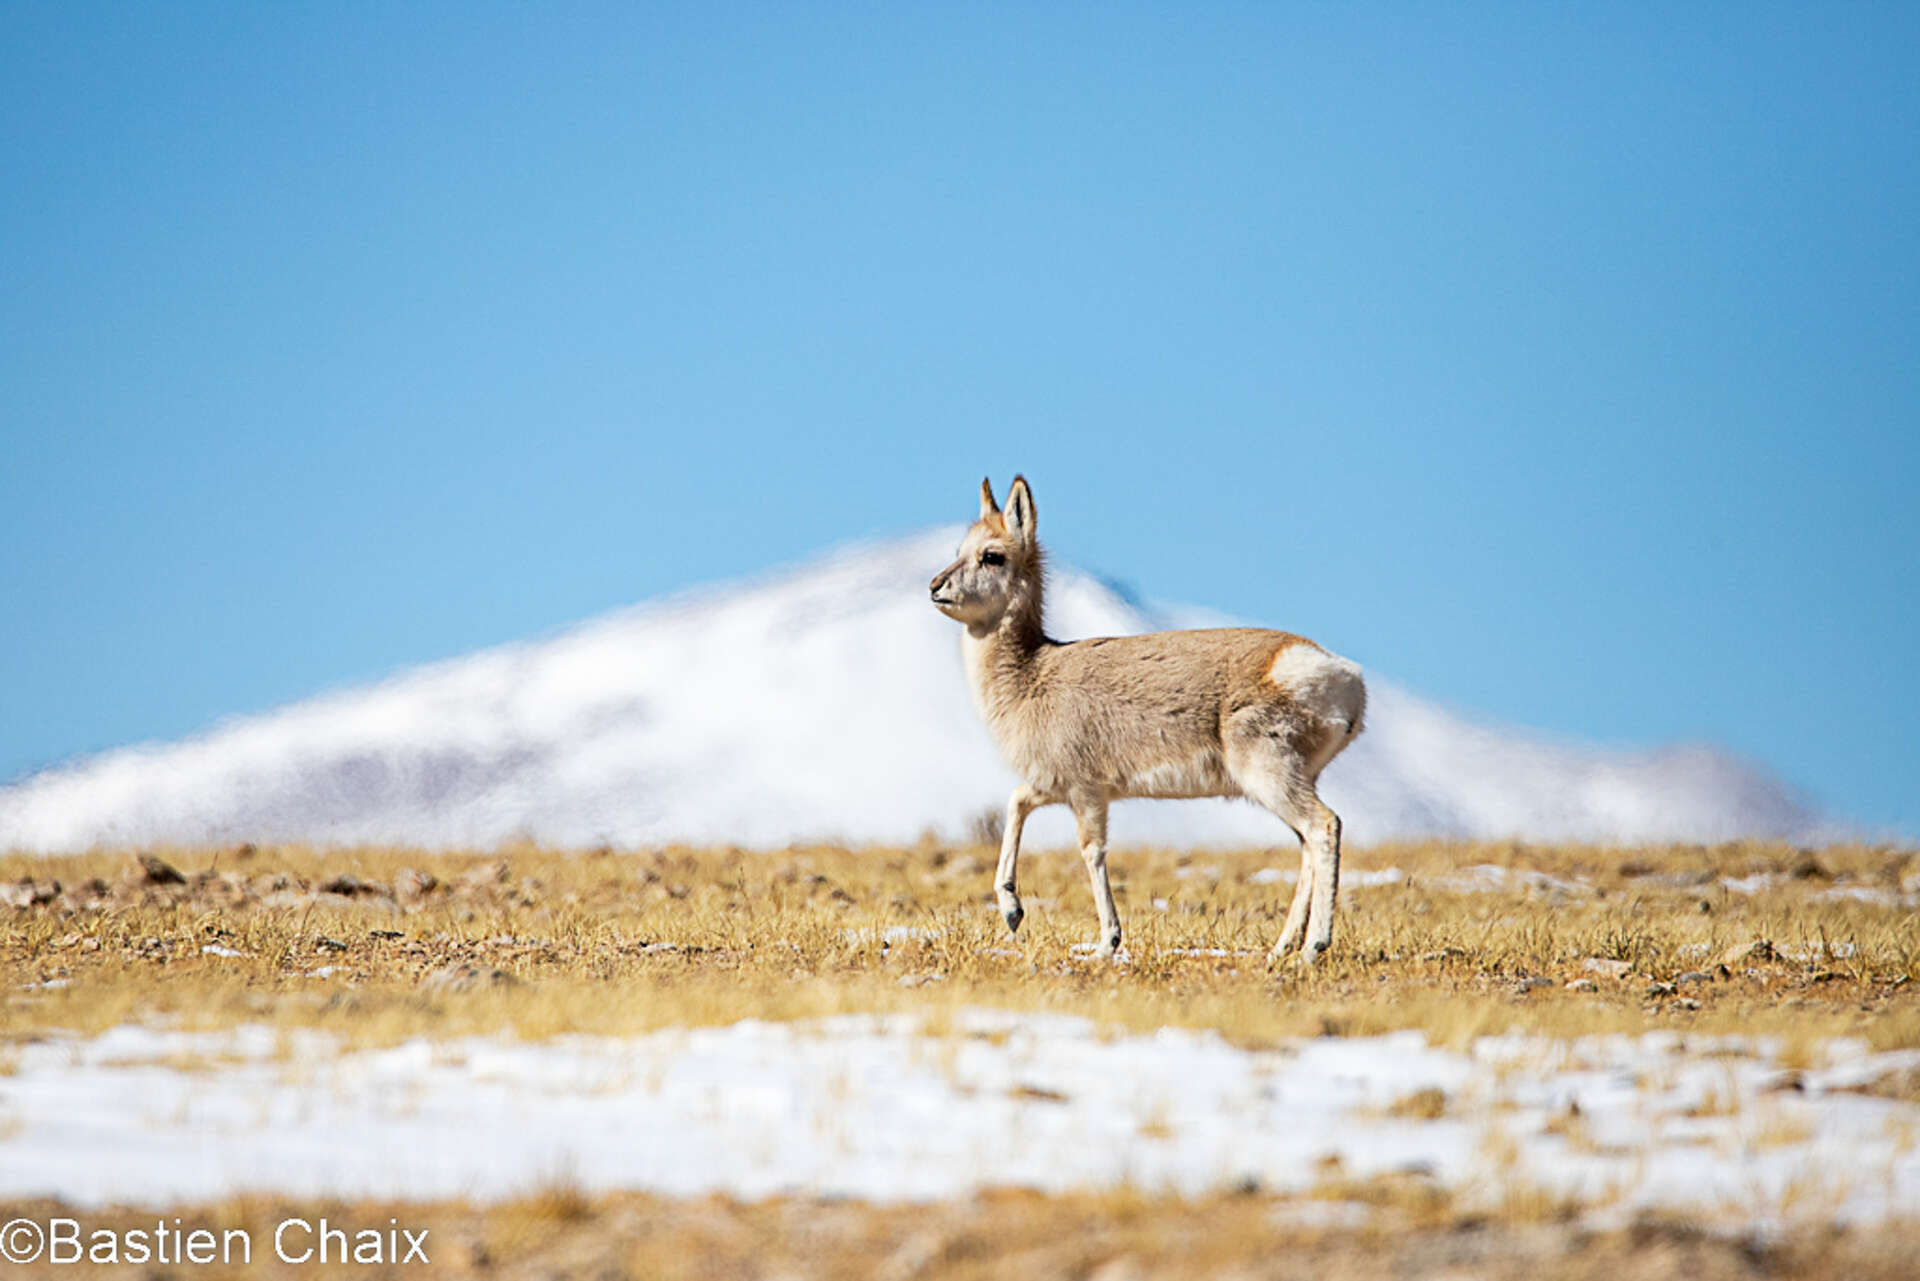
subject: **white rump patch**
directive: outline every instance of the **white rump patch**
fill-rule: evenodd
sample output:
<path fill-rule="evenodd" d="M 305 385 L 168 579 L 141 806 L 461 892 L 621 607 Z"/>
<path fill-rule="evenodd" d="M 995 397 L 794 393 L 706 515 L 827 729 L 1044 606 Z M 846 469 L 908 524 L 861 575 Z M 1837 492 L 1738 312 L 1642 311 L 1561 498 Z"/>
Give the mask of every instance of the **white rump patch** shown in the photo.
<path fill-rule="evenodd" d="M 1308 640 L 1284 647 L 1275 656 L 1267 674 L 1269 681 L 1292 697 L 1300 706 L 1318 719 L 1357 724 L 1364 709 L 1364 688 L 1360 667 L 1349 660 L 1330 653 Z"/>
<path fill-rule="evenodd" d="M 1275 656 L 1267 674 L 1270 681 L 1276 685 L 1291 691 L 1303 690 L 1323 675 L 1332 656 L 1311 641 L 1286 645 Z"/>

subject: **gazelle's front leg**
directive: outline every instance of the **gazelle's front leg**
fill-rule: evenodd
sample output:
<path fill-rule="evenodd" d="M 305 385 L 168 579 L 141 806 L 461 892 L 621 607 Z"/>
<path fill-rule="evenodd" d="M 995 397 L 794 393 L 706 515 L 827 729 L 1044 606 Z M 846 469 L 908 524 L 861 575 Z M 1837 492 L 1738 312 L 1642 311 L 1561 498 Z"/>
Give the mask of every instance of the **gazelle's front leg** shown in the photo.
<path fill-rule="evenodd" d="M 1075 796 L 1072 800 L 1081 852 L 1087 868 L 1100 920 L 1100 936 L 1097 953 L 1103 959 L 1112 958 L 1117 953 L 1121 939 L 1121 928 L 1106 866 L 1106 843 L 1108 804 L 1105 799 Z"/>
<path fill-rule="evenodd" d="M 1017 863 L 1023 826 L 1033 809 L 1048 802 L 1033 787 L 1023 784 L 1015 788 L 1009 800 L 1003 830 L 1002 848 L 995 883 L 996 898 L 1011 933 L 1017 931 L 1025 915 L 1017 892 Z"/>

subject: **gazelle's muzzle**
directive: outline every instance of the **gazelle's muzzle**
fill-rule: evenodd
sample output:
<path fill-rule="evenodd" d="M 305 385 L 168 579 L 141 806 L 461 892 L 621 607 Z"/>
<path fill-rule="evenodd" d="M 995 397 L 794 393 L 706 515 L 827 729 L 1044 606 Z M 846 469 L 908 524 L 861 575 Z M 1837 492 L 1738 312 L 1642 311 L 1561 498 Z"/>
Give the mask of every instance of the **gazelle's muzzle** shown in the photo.
<path fill-rule="evenodd" d="M 937 605 L 945 605 L 955 603 L 945 592 L 958 565 L 957 561 L 932 578 L 930 585 L 930 599 Z"/>

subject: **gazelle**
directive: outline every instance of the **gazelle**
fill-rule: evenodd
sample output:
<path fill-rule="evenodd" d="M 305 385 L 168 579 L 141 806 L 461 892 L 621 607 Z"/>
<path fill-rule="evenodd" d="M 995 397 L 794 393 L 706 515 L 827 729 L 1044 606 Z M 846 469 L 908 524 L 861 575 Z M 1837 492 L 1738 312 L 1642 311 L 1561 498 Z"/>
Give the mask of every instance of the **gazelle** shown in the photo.
<path fill-rule="evenodd" d="M 1059 802 L 1070 805 L 1100 915 L 1100 955 L 1114 956 L 1122 934 L 1106 868 L 1108 803 L 1121 798 L 1248 797 L 1280 817 L 1302 841 L 1301 875 L 1270 961 L 1305 942 L 1300 960 L 1310 963 L 1330 946 L 1339 867 L 1340 818 L 1319 799 L 1315 783 L 1328 763 L 1361 731 L 1366 698 L 1359 667 L 1292 633 L 1248 628 L 1177 631 L 1061 643 L 1043 631 L 1043 561 L 1031 488 L 1016 476 L 1003 513 L 986 479 L 980 487 L 978 518 L 964 535 L 955 561 L 931 580 L 931 603 L 964 625 L 963 656 L 976 706 L 1020 781 L 1008 802 L 996 882 L 996 898 L 1010 930 L 1017 931 L 1024 915 L 1016 885 L 1022 827 L 1034 808 Z"/>

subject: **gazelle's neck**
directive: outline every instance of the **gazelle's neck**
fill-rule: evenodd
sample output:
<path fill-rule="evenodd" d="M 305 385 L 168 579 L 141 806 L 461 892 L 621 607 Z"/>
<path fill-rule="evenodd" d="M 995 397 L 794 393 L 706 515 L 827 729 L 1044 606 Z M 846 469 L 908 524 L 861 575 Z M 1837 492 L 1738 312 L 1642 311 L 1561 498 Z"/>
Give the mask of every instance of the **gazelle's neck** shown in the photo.
<path fill-rule="evenodd" d="M 1041 593 L 1036 583 L 994 623 L 965 627 L 961 644 L 970 688 L 979 713 L 991 724 L 1025 693 L 1031 679 L 1033 657 L 1048 643 L 1042 625 Z"/>

